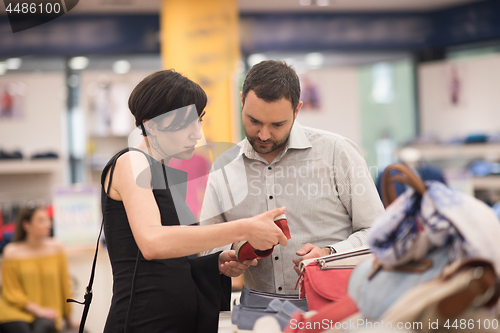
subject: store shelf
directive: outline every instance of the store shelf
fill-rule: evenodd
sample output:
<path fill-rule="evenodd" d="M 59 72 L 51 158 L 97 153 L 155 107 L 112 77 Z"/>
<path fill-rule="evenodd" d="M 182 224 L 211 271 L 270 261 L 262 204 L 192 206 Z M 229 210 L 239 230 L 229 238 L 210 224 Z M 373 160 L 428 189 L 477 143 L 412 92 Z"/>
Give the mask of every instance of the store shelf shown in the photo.
<path fill-rule="evenodd" d="M 477 190 L 500 190 L 500 176 L 487 176 L 485 177 L 474 177 L 472 180 L 474 189 Z"/>
<path fill-rule="evenodd" d="M 477 158 L 485 158 L 491 160 L 500 159 L 500 143 L 486 143 L 482 144 L 474 144 L 452 145 L 423 144 L 409 146 L 412 148 L 418 149 L 421 154 L 421 158 L 425 160 L 440 160 L 458 158 L 472 159 Z"/>
<path fill-rule="evenodd" d="M 105 135 L 89 134 L 89 138 L 94 139 L 128 139 L 128 135 L 113 135 L 115 134 Z"/>
<path fill-rule="evenodd" d="M 56 172 L 60 169 L 60 159 L 52 159 L 50 160 L 0 160 L 0 175 L 30 174 L 47 174 L 51 173 Z"/>

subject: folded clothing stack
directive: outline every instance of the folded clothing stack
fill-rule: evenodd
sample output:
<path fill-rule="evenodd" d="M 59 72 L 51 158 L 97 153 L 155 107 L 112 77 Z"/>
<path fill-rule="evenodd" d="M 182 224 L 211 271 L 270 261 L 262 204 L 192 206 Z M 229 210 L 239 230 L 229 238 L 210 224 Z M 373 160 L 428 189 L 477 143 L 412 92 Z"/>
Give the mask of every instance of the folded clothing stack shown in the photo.
<path fill-rule="evenodd" d="M 37 159 L 55 159 L 59 158 L 59 156 L 56 152 L 50 151 L 45 152 L 38 153 L 31 155 L 31 157 L 32 160 Z"/>
<path fill-rule="evenodd" d="M 240 304 L 233 306 L 232 317 L 232 326 L 234 332 L 243 332 L 252 331 L 255 323 L 258 319 L 267 315 L 274 317 L 279 323 L 282 331 L 284 330 L 294 313 L 298 312 L 303 313 L 307 311 L 307 300 L 300 299 L 298 295 L 294 295 L 278 294 L 254 290 L 248 288 L 244 285 L 240 299 Z"/>
<path fill-rule="evenodd" d="M 2 149 L 0 149 L 0 160 L 8 160 L 23 159 L 23 154 L 20 152 L 22 151 L 6 151 Z"/>
<path fill-rule="evenodd" d="M 491 175 L 496 176 L 500 175 L 500 163 L 497 163 L 484 160 L 475 160 L 469 164 L 468 169 L 472 174 L 474 176 L 478 177 L 493 176 Z"/>

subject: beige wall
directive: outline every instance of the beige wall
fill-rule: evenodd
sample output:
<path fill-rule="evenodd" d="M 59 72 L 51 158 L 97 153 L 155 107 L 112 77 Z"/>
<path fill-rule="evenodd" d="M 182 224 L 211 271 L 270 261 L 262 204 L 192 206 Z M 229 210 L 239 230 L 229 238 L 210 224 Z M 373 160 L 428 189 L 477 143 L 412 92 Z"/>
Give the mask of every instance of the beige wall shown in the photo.
<path fill-rule="evenodd" d="M 321 82 L 317 86 L 320 92 L 321 97 L 322 109 L 320 112 L 310 111 L 301 111 L 298 116 L 297 120 L 304 126 L 308 126 L 333 132 L 349 138 L 361 146 L 359 95 L 358 72 L 358 68 L 341 67 L 307 72 L 306 76 L 313 82 Z"/>
<path fill-rule="evenodd" d="M 67 177 L 67 149 L 65 137 L 66 123 L 66 107 L 64 74 L 60 72 L 55 73 L 37 72 L 31 73 L 9 74 L 0 77 L 0 85 L 12 82 L 21 82 L 25 87 L 25 93 L 22 103 L 23 116 L 18 118 L 0 118 L 0 148 L 10 151 L 15 150 L 21 150 L 24 155 L 25 159 L 34 153 L 50 150 L 59 154 L 59 160 L 48 163 L 39 163 L 33 164 L 26 161 L 22 165 L 17 161 L 10 162 L 0 161 L 0 202 L 22 201 L 35 199 L 50 200 L 52 184 L 62 184 Z"/>
<path fill-rule="evenodd" d="M 483 132 L 490 134 L 500 133 L 500 55 L 485 56 L 449 61 L 434 62 L 422 65 L 419 69 L 420 111 L 421 129 L 422 133 L 432 133 L 445 140 L 456 136 L 465 136 L 472 133 Z M 461 100 L 457 105 L 453 105 L 450 101 L 451 70 L 455 66 L 461 85 Z"/>
<path fill-rule="evenodd" d="M 93 288 L 93 297 L 86 323 L 86 330 L 90 333 L 99 333 L 103 331 L 105 323 L 111 302 L 112 292 L 112 272 L 107 252 L 105 248 L 101 245 L 96 266 L 96 270 Z M 68 259 L 70 274 L 75 284 L 73 292 L 73 298 L 79 301 L 83 301 L 83 296 L 89 281 L 92 262 L 94 254 L 94 249 L 88 248 L 89 249 L 78 250 L 74 249 L 68 251 Z M 72 318 L 79 323 L 84 306 L 73 303 L 72 308 Z"/>

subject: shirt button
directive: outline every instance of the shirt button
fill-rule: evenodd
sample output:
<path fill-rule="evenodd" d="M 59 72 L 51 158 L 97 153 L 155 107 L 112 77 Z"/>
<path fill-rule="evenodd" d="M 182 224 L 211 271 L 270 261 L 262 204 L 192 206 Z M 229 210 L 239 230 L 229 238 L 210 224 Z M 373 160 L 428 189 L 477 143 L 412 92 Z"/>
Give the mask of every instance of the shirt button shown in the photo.
<path fill-rule="evenodd" d="M 268 166 L 268 170 L 272 170 L 272 167 L 270 166 Z"/>
<path fill-rule="evenodd" d="M 279 260 L 279 257 L 277 256 L 276 255 L 274 259 L 276 260 Z"/>
<path fill-rule="evenodd" d="M 278 287 L 278 290 L 281 291 L 282 289 L 282 287 Z"/>
<path fill-rule="evenodd" d="M 269 196 L 269 199 L 273 199 L 273 196 Z"/>

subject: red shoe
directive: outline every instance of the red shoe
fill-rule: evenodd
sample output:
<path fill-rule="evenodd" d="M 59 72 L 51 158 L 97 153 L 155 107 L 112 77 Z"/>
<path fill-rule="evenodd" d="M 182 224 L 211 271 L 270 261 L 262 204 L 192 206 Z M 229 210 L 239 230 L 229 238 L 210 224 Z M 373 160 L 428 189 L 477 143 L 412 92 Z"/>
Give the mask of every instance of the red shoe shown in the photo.
<path fill-rule="evenodd" d="M 263 250 L 257 250 L 250 245 L 247 241 L 241 241 L 236 244 L 235 251 L 239 261 L 242 262 L 246 260 L 260 259 L 265 258 L 271 255 L 273 251 L 274 246 L 270 249 L 262 251 Z M 282 230 L 287 239 L 291 238 L 290 232 L 285 214 L 281 214 L 274 219 L 275 224 Z"/>

